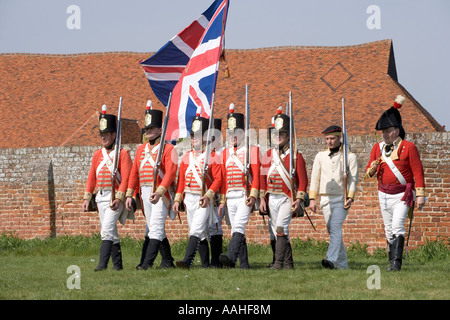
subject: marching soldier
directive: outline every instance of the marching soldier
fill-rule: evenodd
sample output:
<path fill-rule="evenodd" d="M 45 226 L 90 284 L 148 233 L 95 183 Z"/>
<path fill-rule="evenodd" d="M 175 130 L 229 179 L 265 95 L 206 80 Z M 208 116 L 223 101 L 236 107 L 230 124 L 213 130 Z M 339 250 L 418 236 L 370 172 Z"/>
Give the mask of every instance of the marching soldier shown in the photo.
<path fill-rule="evenodd" d="M 102 242 L 100 250 L 99 265 L 93 270 L 97 271 L 106 270 L 110 257 L 112 258 L 114 270 L 123 270 L 119 236 L 117 226 L 118 219 L 124 224 L 128 214 L 124 205 L 126 188 L 131 168 L 131 159 L 127 150 L 121 149 L 119 155 L 116 179 L 114 186 L 112 184 L 112 176 L 115 153 L 115 147 L 117 120 L 116 115 L 106 114 L 106 104 L 102 108 L 102 113 L 99 118 L 99 128 L 101 143 L 104 147 L 94 152 L 85 190 L 84 201 L 82 207 L 83 211 L 88 211 L 90 201 L 96 188 L 97 192 L 95 199 L 98 209 L 101 227 L 101 236 Z M 111 203 L 111 192 L 115 192 L 115 200 Z"/>
<path fill-rule="evenodd" d="M 289 141 L 290 117 L 281 113 L 281 106 L 273 119 L 272 140 L 274 147 L 268 150 L 262 162 L 260 185 L 260 199 L 261 197 L 260 209 L 263 213 L 270 212 L 269 228 L 270 228 L 271 241 L 275 242 L 274 262 L 269 268 L 278 270 L 283 268 L 292 269 L 293 265 L 292 249 L 289 239 L 289 225 L 293 216 L 293 212 L 297 212 L 305 198 L 308 180 L 304 158 L 299 151 L 290 150 L 289 145 Z M 289 169 L 290 158 L 294 152 L 296 165 L 295 180 L 293 184 L 290 177 Z M 294 190 L 291 185 L 297 186 Z"/>
<path fill-rule="evenodd" d="M 148 241 L 144 242 L 145 253 L 143 262 L 136 268 L 139 270 L 146 270 L 152 266 L 159 250 L 162 256 L 161 267 L 168 267 L 173 266 L 173 259 L 171 254 L 170 245 L 165 232 L 165 222 L 171 207 L 171 197 L 168 191 L 176 176 L 177 166 L 177 154 L 172 144 L 161 141 L 161 137 L 163 120 L 163 111 L 152 109 L 150 99 L 145 112 L 145 132 L 148 142 L 139 146 L 136 152 L 128 184 L 126 206 L 130 211 L 132 208 L 132 197 L 137 186 L 140 186 L 140 192 L 143 210 L 146 220 L 146 231 L 148 228 Z M 154 169 L 156 164 L 158 152 L 162 145 L 164 146 L 159 173 L 154 184 Z M 152 190 L 155 184 L 156 190 Z"/>
<path fill-rule="evenodd" d="M 226 204 L 229 221 L 231 224 L 231 232 L 232 236 L 228 248 L 227 254 L 221 254 L 219 260 L 223 266 L 234 268 L 238 258 L 240 262 L 240 268 L 247 269 L 251 267 L 248 262 L 247 245 L 245 235 L 245 229 L 259 192 L 260 159 L 258 146 L 249 147 L 250 150 L 246 150 L 244 141 L 245 133 L 245 127 L 244 114 L 234 112 L 234 104 L 231 104 L 227 118 L 227 133 L 230 143 L 230 147 L 225 149 L 222 155 L 222 173 L 224 182 L 221 186 L 221 196 L 219 208 L 219 216 L 223 217 Z M 249 171 L 249 176 L 245 178 L 245 156 L 250 151 Z M 246 179 L 249 179 L 249 190 L 246 190 Z"/>
<path fill-rule="evenodd" d="M 191 142 L 192 150 L 186 152 L 182 158 L 179 169 L 177 191 L 174 201 L 173 212 L 179 213 L 181 202 L 184 202 L 189 228 L 189 239 L 184 259 L 176 262 L 176 267 L 189 268 L 192 266 L 198 248 L 201 241 L 206 239 L 208 235 L 207 230 L 208 226 L 216 223 L 217 219 L 214 209 L 214 198 L 222 182 L 222 175 L 220 166 L 217 157 L 212 154 L 206 154 L 205 150 L 206 144 L 206 137 L 205 133 L 208 128 L 209 120 L 200 116 L 199 111 L 193 120 L 191 130 Z M 208 170 L 205 177 L 203 177 L 203 170 L 206 156 L 209 162 Z M 205 193 L 202 192 L 202 188 L 207 189 Z M 204 260 L 205 256 L 200 258 Z M 205 184 L 203 187 L 203 180 Z"/>
<path fill-rule="evenodd" d="M 214 223 L 208 226 L 208 239 L 210 243 L 211 255 L 211 263 L 209 263 L 209 251 L 208 244 L 206 239 L 201 241 L 199 247 L 199 254 L 202 260 L 202 267 L 208 267 L 210 266 L 215 268 L 222 267 L 219 261 L 219 257 L 222 252 L 223 236 L 223 232 L 222 225 L 223 217 L 219 216 L 218 211 L 218 206 L 220 195 L 219 191 L 215 196 L 214 203 L 214 211 L 217 218 L 217 223 Z M 217 159 L 221 159 L 223 150 L 221 129 L 222 127 L 222 120 L 215 118 L 213 126 L 215 131 L 212 137 L 212 157 L 216 157 Z"/>
<path fill-rule="evenodd" d="M 343 199 L 344 192 L 343 169 L 343 147 L 340 140 L 342 132 L 342 128 L 338 126 L 330 126 L 322 132 L 327 143 L 328 149 L 317 154 L 314 160 L 311 179 L 309 195 L 310 199 L 310 204 L 309 208 L 315 213 L 318 207 L 317 200 L 317 196 L 320 195 L 320 205 L 322 209 L 330 239 L 326 259 L 322 259 L 322 265 L 326 268 L 335 269 L 333 268 L 344 269 L 348 268 L 346 251 L 342 236 L 342 226 L 349 210 L 354 200 L 358 178 L 358 167 L 356 155 L 352 153 L 348 154 L 349 171 L 347 181 L 347 199 Z"/>
<path fill-rule="evenodd" d="M 366 168 L 365 178 L 376 175 L 378 182 L 378 189 L 379 199 L 385 230 L 389 253 L 390 266 L 387 271 L 400 271 L 402 264 L 402 258 L 405 236 L 404 222 L 408 213 L 412 219 L 412 212 L 414 208 L 414 201 L 417 202 L 417 206 L 420 210 L 425 205 L 425 188 L 423 167 L 417 147 L 411 142 L 404 140 L 405 134 L 399 109 L 405 100 L 403 96 L 397 96 L 394 106 L 383 112 L 374 129 L 382 131 L 383 141 L 374 145 L 370 156 L 369 163 Z"/>

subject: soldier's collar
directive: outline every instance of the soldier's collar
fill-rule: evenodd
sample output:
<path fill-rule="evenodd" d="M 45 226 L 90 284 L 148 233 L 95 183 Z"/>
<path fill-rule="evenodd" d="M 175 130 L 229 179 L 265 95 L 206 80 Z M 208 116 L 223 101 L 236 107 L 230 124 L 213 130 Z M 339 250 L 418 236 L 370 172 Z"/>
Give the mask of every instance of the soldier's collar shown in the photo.
<path fill-rule="evenodd" d="M 159 136 L 159 137 L 151 141 L 150 140 L 148 141 L 151 146 L 152 144 L 152 146 L 157 144 L 160 143 L 161 139 L 161 136 Z"/>
<path fill-rule="evenodd" d="M 283 154 L 285 154 L 289 149 L 289 144 L 284 145 L 281 149 L 279 147 L 279 152 Z"/>

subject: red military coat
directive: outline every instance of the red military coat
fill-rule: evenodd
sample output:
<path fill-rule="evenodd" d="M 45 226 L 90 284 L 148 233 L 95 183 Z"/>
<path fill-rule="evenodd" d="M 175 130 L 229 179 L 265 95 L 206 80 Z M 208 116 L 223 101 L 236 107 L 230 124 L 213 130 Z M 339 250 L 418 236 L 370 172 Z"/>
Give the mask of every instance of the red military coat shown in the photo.
<path fill-rule="evenodd" d="M 160 145 L 159 139 L 153 146 L 148 142 L 139 146 L 136 152 L 135 157 L 131 171 L 127 191 L 127 196 L 132 196 L 138 186 L 152 185 L 154 180 L 154 168 Z M 156 192 L 157 192 L 164 196 L 166 201 L 170 201 L 170 196 L 167 190 L 169 189 L 175 179 L 178 165 L 178 157 L 173 145 L 169 143 L 165 143 L 163 154 L 161 160 L 159 175 L 156 180 Z"/>
<path fill-rule="evenodd" d="M 415 183 L 416 196 L 425 196 L 425 191 L 424 172 L 423 167 L 417 147 L 411 142 L 404 140 L 400 140 L 397 148 L 393 150 L 390 156 L 394 164 L 408 183 Z M 380 190 L 392 186 L 399 185 L 400 182 L 384 160 L 381 158 L 382 152 L 380 146 L 381 142 L 374 145 L 371 152 L 369 162 L 366 168 L 366 173 L 370 170 L 372 163 L 376 160 L 380 161 L 376 174 Z"/>
<path fill-rule="evenodd" d="M 261 169 L 260 190 L 260 196 L 263 197 L 268 193 L 283 194 L 290 198 L 291 194 L 290 185 L 286 184 L 286 175 L 289 179 L 289 169 L 290 153 L 286 154 L 290 148 L 286 147 L 281 151 L 274 155 L 273 152 L 277 152 L 276 149 L 269 149 L 261 161 L 262 165 Z M 293 198 L 296 199 L 304 199 L 305 197 L 308 180 L 305 162 L 303 157 L 300 152 L 297 152 L 296 163 L 296 172 L 294 177 L 296 188 Z M 278 159 L 280 158 L 279 165 L 275 165 Z"/>
<path fill-rule="evenodd" d="M 179 168 L 178 181 L 175 201 L 181 202 L 183 194 L 186 192 L 197 194 L 201 194 L 201 184 L 203 172 L 203 165 L 206 154 L 203 152 L 199 152 L 192 150 L 190 150 L 183 155 Z M 219 189 L 222 182 L 222 173 L 220 163 L 215 153 L 211 153 L 209 160 L 209 167 L 205 181 L 207 190 L 205 194 L 212 200 Z"/>
<path fill-rule="evenodd" d="M 246 187 L 244 174 L 245 156 L 245 147 L 234 147 L 225 149 L 222 154 L 222 170 L 223 182 L 220 189 L 221 197 L 221 201 L 224 201 L 226 194 L 229 190 L 245 190 Z M 254 198 L 258 198 L 258 196 L 260 185 L 260 167 L 261 165 L 259 151 L 258 147 L 255 146 L 250 149 L 249 185 L 249 196 L 253 196 Z"/>
<path fill-rule="evenodd" d="M 93 156 L 91 165 L 87 180 L 84 198 L 86 200 L 90 200 L 95 189 L 99 190 L 112 190 L 111 170 L 114 157 L 114 151 L 107 151 L 104 147 L 95 151 Z M 124 201 L 130 172 L 132 165 L 131 158 L 127 150 L 121 149 L 119 154 L 118 169 L 118 174 L 116 177 L 114 188 L 117 192 L 116 198 Z"/>

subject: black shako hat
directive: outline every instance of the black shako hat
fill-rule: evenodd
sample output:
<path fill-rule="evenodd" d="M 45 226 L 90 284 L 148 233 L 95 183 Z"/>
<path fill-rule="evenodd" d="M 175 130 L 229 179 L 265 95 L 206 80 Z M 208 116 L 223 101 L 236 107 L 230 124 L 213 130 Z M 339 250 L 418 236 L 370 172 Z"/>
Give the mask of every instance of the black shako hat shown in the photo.
<path fill-rule="evenodd" d="M 235 131 L 233 130 L 240 129 L 245 130 L 245 121 L 244 114 L 240 113 L 234 113 L 235 107 L 234 103 L 231 103 L 229 108 L 229 112 L 227 116 L 227 129 L 230 130 Z"/>
<path fill-rule="evenodd" d="M 200 116 L 201 112 L 201 108 L 200 106 L 197 110 L 196 116 L 193 119 L 190 132 L 191 136 L 193 136 L 201 132 L 202 136 L 208 129 L 209 125 L 209 119 Z"/>
<path fill-rule="evenodd" d="M 99 117 L 99 132 L 101 133 L 112 132 L 116 132 L 117 121 L 117 117 L 114 115 L 110 114 L 106 114 L 107 106 L 103 104 L 102 108 L 102 112 Z"/>
<path fill-rule="evenodd" d="M 282 108 L 281 106 L 277 108 L 277 113 L 272 119 L 272 125 L 274 129 L 279 131 L 280 132 L 285 132 L 289 133 L 290 129 L 290 119 L 287 115 L 282 113 Z"/>
<path fill-rule="evenodd" d="M 151 100 L 148 100 L 145 113 L 145 129 L 151 128 L 152 127 L 156 127 L 160 128 L 162 127 L 163 119 L 163 112 L 160 110 L 152 109 L 152 104 Z"/>
<path fill-rule="evenodd" d="M 214 118 L 213 127 L 215 129 L 221 131 L 222 125 L 222 119 L 218 118 Z"/>
<path fill-rule="evenodd" d="M 376 124 L 375 129 L 380 130 L 386 129 L 390 127 L 398 127 L 400 130 L 400 136 L 403 140 L 405 137 L 405 133 L 404 129 L 402 125 L 402 119 L 399 110 L 403 104 L 405 100 L 404 96 L 398 95 L 394 102 L 394 105 L 385 111 L 383 113 Z"/>
<path fill-rule="evenodd" d="M 162 126 L 163 116 L 163 112 L 160 110 L 152 109 L 152 101 L 148 99 L 147 103 L 147 107 L 145 111 L 145 129 L 156 127 L 157 128 L 161 128 Z"/>

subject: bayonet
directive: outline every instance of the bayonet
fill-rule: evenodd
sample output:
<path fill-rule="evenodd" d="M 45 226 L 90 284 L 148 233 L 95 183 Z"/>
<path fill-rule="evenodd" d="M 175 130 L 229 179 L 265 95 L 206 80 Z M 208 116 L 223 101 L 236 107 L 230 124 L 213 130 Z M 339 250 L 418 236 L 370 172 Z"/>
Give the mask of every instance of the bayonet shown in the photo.
<path fill-rule="evenodd" d="M 295 189 L 296 191 L 295 180 L 296 168 L 297 152 L 296 139 L 294 123 L 292 100 L 292 93 L 293 92 L 289 91 L 288 115 L 290 123 L 289 130 L 289 146 L 290 154 L 289 171 L 291 183 L 291 202 L 293 203 L 295 200 Z M 307 212 L 303 201 L 303 207 L 299 206 L 296 212 L 292 214 L 296 216 L 300 216 L 299 209 L 304 213 L 305 213 L 312 227 L 316 232 L 316 229 L 309 216 Z"/>
<path fill-rule="evenodd" d="M 342 146 L 343 156 L 343 187 L 344 207 L 345 205 L 347 200 L 348 194 L 347 190 L 348 178 L 349 171 L 348 156 L 349 149 L 348 144 L 348 139 L 346 123 L 345 118 L 345 107 L 344 98 L 342 98 L 342 140 L 343 148 Z"/>
<path fill-rule="evenodd" d="M 115 146 L 113 164 L 113 169 L 111 177 L 112 187 L 110 205 L 111 208 L 113 205 L 113 203 L 116 198 L 115 191 L 115 183 L 118 170 L 118 164 L 120 155 L 121 143 L 121 121 L 122 101 L 122 97 L 120 97 L 118 115 L 117 117 L 116 132 Z"/>
<path fill-rule="evenodd" d="M 250 108 L 248 100 L 248 84 L 246 84 L 245 101 L 245 148 L 244 171 L 245 186 L 246 192 L 246 198 L 248 198 L 250 193 L 249 177 L 250 161 L 250 143 L 249 139 L 250 129 Z"/>

